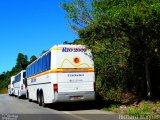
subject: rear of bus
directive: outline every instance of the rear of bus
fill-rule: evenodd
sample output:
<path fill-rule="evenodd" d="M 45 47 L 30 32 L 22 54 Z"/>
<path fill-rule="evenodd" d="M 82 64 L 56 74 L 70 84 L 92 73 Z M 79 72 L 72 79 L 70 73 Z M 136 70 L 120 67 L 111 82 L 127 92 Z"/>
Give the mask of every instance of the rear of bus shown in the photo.
<path fill-rule="evenodd" d="M 21 74 L 20 87 L 20 96 L 26 96 L 26 86 L 27 88 L 25 79 L 26 77 L 26 72 L 27 71 L 23 70 L 22 69 Z"/>
<path fill-rule="evenodd" d="M 53 73 L 55 73 L 56 70 L 57 75 L 57 79 L 53 84 L 53 89 L 55 97 L 54 98 L 54 102 L 67 102 L 82 101 L 86 101 L 95 100 L 95 89 L 94 91 L 95 80 L 94 65 L 92 55 L 90 50 L 81 45 L 58 45 L 60 46 L 53 47 L 51 51 L 52 56 L 51 61 L 51 68 Z"/>
<path fill-rule="evenodd" d="M 10 87 L 9 92 L 10 95 L 14 95 L 14 89 L 13 85 L 15 78 L 15 76 L 12 76 L 9 81 L 10 82 L 9 89 Z"/>

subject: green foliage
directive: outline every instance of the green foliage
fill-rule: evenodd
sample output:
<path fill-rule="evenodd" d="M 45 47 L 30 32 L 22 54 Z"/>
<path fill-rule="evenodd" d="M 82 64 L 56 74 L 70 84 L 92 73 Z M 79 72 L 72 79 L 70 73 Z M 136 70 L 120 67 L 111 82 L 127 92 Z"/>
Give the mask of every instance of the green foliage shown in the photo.
<path fill-rule="evenodd" d="M 46 51 L 47 53 L 47 50 L 43 50 L 40 55 L 40 56 L 44 54 Z"/>
<path fill-rule="evenodd" d="M 91 23 L 93 22 L 93 18 L 92 13 L 91 11 L 92 7 L 90 3 L 93 0 L 74 0 L 72 1 L 66 1 L 61 3 L 61 7 L 65 9 L 67 13 L 67 16 L 66 16 L 69 20 L 69 26 L 76 32 L 81 29 L 85 27 Z"/>
<path fill-rule="evenodd" d="M 64 41 L 63 44 L 73 44 L 67 41 Z"/>
<path fill-rule="evenodd" d="M 144 116 L 144 117 L 148 115 L 149 115 L 149 111 L 151 107 L 150 104 L 146 103 L 143 103 L 141 106 L 136 108 L 137 107 L 132 107 L 127 110 L 127 113 L 132 116 L 140 117 Z"/>
<path fill-rule="evenodd" d="M 25 69 L 26 68 L 28 64 L 28 60 L 26 59 L 28 59 L 26 55 L 24 55 L 21 53 L 19 53 L 17 59 L 16 66 L 15 67 L 15 71 L 18 72 Z"/>
<path fill-rule="evenodd" d="M 96 75 L 97 91 L 98 91 L 107 99 L 121 100 L 120 99 L 120 95 L 123 89 L 124 88 L 125 88 L 127 84 L 125 82 L 125 76 L 126 71 L 125 68 L 127 68 L 127 61 L 125 58 L 129 53 L 129 51 L 127 49 L 123 48 L 118 44 L 116 42 L 112 42 L 112 44 L 109 40 L 105 40 L 103 45 L 103 42 L 96 42 L 95 46 L 91 46 L 93 47 L 94 59 L 96 70 Z M 122 86 L 123 85 L 125 86 Z"/>
<path fill-rule="evenodd" d="M 152 92 L 155 94 L 160 86 L 160 82 L 158 82 L 160 69 L 160 50 L 159 52 L 160 44 L 160 0 L 141 0 L 143 1 L 135 0 L 124 0 L 120 1 L 114 0 L 92 0 L 86 2 L 82 0 L 74 0 L 69 2 L 65 2 L 61 4 L 67 13 L 67 17 L 70 21 L 70 25 L 72 29 L 76 28 L 76 31 L 81 39 L 73 41 L 74 44 L 84 44 L 88 46 L 93 52 L 94 59 L 96 70 L 96 84 L 97 90 L 104 98 L 117 100 L 118 93 L 127 91 L 134 93 L 139 97 L 152 97 Z M 93 19 L 88 22 L 83 22 L 88 20 L 89 16 Z"/>
<path fill-rule="evenodd" d="M 31 56 L 30 61 L 28 61 L 28 59 L 27 55 L 25 55 L 21 53 L 19 53 L 17 57 L 16 64 L 12 69 L 11 71 L 4 72 L 1 74 L 0 75 L 0 91 L 3 93 L 7 93 L 5 92 L 8 85 L 8 80 L 9 80 L 11 76 L 15 75 L 22 70 L 25 70 L 28 64 L 35 60 L 36 58 L 36 56 Z"/>
<path fill-rule="evenodd" d="M 8 92 L 7 88 L 2 88 L 4 89 L 0 89 L 0 94 L 6 94 Z"/>
<path fill-rule="evenodd" d="M 29 64 L 30 63 L 31 63 L 37 59 L 37 57 L 33 55 L 34 56 L 31 56 Z"/>
<path fill-rule="evenodd" d="M 4 73 L 0 74 L 0 90 L 2 88 L 6 88 L 8 83 L 8 81 L 10 77 L 11 73 L 8 71 L 6 72 L 2 72 Z"/>
<path fill-rule="evenodd" d="M 119 107 L 120 106 L 116 104 L 113 104 L 109 105 L 109 106 L 102 109 L 102 110 L 107 111 L 116 111 Z"/>

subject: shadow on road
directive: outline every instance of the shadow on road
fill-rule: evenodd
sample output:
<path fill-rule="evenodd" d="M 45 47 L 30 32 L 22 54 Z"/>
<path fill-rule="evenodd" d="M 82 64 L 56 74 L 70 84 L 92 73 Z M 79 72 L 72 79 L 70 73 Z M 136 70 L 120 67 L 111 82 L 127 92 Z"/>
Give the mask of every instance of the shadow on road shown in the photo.
<path fill-rule="evenodd" d="M 67 102 L 63 103 L 63 102 L 61 103 L 57 103 L 49 104 L 45 107 L 59 111 L 71 111 L 86 110 L 94 110 L 92 109 L 96 110 L 99 110 L 105 107 L 105 108 L 110 107 L 110 105 L 114 104 L 118 104 L 120 103 L 116 103 L 113 101 L 102 100 L 102 98 L 98 97 L 97 96 L 95 101 L 78 102 Z M 20 99 L 24 100 L 28 100 L 27 98 L 23 97 L 23 98 Z M 31 101 L 34 102 L 36 104 L 38 103 L 35 101 Z"/>
<path fill-rule="evenodd" d="M 98 110 L 103 108 L 105 107 L 109 107 L 112 103 L 112 101 L 104 101 L 100 100 L 102 101 L 96 101 L 82 102 L 75 102 L 63 103 L 59 103 L 51 104 L 47 105 L 48 108 L 53 109 L 60 111 L 70 111 L 85 110 L 89 110 L 94 109 Z"/>

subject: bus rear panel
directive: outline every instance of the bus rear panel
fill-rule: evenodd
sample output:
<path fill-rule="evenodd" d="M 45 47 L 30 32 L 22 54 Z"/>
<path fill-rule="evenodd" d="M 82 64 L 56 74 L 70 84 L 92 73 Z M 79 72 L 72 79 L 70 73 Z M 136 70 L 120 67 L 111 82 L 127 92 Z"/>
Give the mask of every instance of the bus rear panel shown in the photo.
<path fill-rule="evenodd" d="M 52 60 L 54 61 L 56 58 L 56 66 L 55 64 L 52 66 L 54 70 L 55 68 L 58 70 L 57 75 L 57 86 L 56 84 L 57 89 L 55 96 L 54 102 L 63 102 L 82 101 L 95 100 L 94 84 L 95 80 L 94 71 L 94 63 L 93 63 L 91 51 L 86 49 L 84 46 L 64 46 L 60 47 L 59 45 L 59 49 L 51 49 L 53 50 L 53 54 L 56 54 Z"/>
<path fill-rule="evenodd" d="M 15 78 L 15 76 L 12 76 L 8 82 L 8 94 L 10 95 L 14 95 L 14 89 L 13 85 Z"/>
<path fill-rule="evenodd" d="M 14 95 L 18 97 L 20 97 L 24 96 L 25 98 L 26 94 L 26 90 L 25 81 L 26 72 L 27 71 L 23 70 L 22 71 L 18 73 L 15 77 L 14 84 L 13 83 L 14 87 Z"/>

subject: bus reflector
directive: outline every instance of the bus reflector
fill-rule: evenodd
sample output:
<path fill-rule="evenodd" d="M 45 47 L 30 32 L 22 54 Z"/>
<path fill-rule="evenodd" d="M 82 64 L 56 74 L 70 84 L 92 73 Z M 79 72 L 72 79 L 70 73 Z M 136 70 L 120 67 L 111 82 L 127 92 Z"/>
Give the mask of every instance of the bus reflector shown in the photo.
<path fill-rule="evenodd" d="M 53 88 L 55 93 L 58 93 L 58 84 L 53 84 Z"/>

